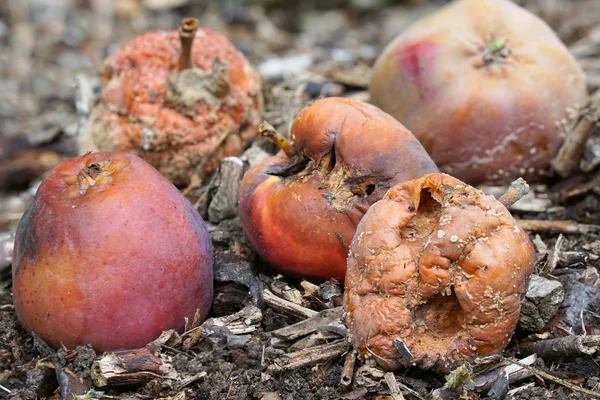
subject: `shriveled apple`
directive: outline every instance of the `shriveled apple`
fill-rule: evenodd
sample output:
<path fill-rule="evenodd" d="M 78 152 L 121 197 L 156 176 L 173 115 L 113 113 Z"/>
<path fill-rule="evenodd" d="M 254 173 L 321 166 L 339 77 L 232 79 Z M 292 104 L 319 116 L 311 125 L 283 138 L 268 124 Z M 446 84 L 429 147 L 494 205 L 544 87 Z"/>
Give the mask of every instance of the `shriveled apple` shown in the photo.
<path fill-rule="evenodd" d="M 317 280 L 332 278 L 344 280 L 348 247 L 356 226 L 370 205 L 381 198 L 392 185 L 436 171 L 436 167 L 421 145 L 408 130 L 392 117 L 373 106 L 359 101 L 341 98 L 327 98 L 315 102 L 301 111 L 291 127 L 291 144 L 278 137 L 274 137 L 284 151 L 251 168 L 244 177 L 240 191 L 240 218 L 243 229 L 260 256 L 279 270 L 291 276 Z"/>
<path fill-rule="evenodd" d="M 203 220 L 187 200 L 156 170 L 137 156 L 121 152 L 88 154 L 66 161 L 55 168 L 41 184 L 34 200 L 21 220 L 16 234 L 12 268 L 14 303 L 17 314 L 24 327 L 55 347 L 63 345 L 69 348 L 90 343 L 97 352 L 113 349 L 141 347 L 158 336 L 163 330 L 184 328 L 185 318 L 193 318 L 197 310 L 202 318 L 206 317 L 211 307 L 213 283 L 212 246 Z"/>
<path fill-rule="evenodd" d="M 359 224 L 350 248 L 345 286 L 344 305 L 351 340 L 361 358 L 374 360 L 386 369 L 415 366 L 446 372 L 477 357 L 499 352 L 508 344 L 519 318 L 520 304 L 534 267 L 535 257 L 533 246 L 525 232 L 519 227 L 502 202 L 446 174 L 436 173 L 396 185 L 382 199 L 371 207 Z M 516 199 L 506 196 L 510 203 Z"/>
<path fill-rule="evenodd" d="M 561 132 L 570 109 L 587 104 L 587 95 L 585 77 L 578 63 L 548 25 L 536 16 L 508 0 L 458 0 L 413 25 L 387 46 L 376 62 L 370 86 L 371 102 L 398 119 L 420 140 L 440 169 L 470 184 L 485 182 L 508 182 L 520 176 L 533 180 L 545 174 L 562 140 Z"/>
<path fill-rule="evenodd" d="M 102 72 L 102 94 L 99 102 L 94 108 L 80 142 L 81 153 L 89 151 L 127 151 L 141 156 L 177 186 L 188 186 L 194 179 L 210 177 L 223 157 L 240 154 L 255 136 L 262 112 L 262 96 L 259 76 L 244 56 L 221 34 L 199 26 L 199 21 L 193 18 L 184 18 L 178 32 L 149 32 L 130 40 L 104 61 Z"/>

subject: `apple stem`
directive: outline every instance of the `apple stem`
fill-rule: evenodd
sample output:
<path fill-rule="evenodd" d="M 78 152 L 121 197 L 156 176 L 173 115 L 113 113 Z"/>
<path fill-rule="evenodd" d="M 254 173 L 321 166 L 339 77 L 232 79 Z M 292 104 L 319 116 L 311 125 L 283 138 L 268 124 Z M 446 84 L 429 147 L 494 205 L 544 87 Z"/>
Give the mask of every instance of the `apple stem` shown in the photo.
<path fill-rule="evenodd" d="M 90 186 L 94 186 L 96 182 L 96 178 L 102 171 L 101 167 L 97 164 L 91 164 L 90 166 L 83 169 L 78 173 L 77 178 L 77 184 L 79 188 L 83 191 L 87 190 Z"/>
<path fill-rule="evenodd" d="M 275 130 L 275 128 L 266 121 L 264 121 L 258 126 L 258 131 L 261 136 L 269 138 L 272 141 L 290 158 L 296 155 L 297 151 L 289 141 Z"/>
<path fill-rule="evenodd" d="M 194 39 L 196 32 L 199 27 L 199 21 L 195 18 L 191 17 L 187 17 L 182 20 L 179 30 L 179 36 L 181 44 L 181 51 L 179 59 L 179 70 L 192 69 L 192 47 Z"/>
<path fill-rule="evenodd" d="M 116 164 L 111 160 L 109 159 L 104 161 L 93 163 L 80 170 L 77 176 L 77 185 L 82 192 L 85 192 L 90 186 L 95 186 L 98 181 L 102 182 L 103 179 L 110 179 L 109 177 L 115 170 Z"/>
<path fill-rule="evenodd" d="M 496 39 L 494 35 L 491 34 L 489 43 L 486 46 L 483 51 L 482 56 L 483 61 L 486 66 L 491 64 L 501 58 L 506 58 L 511 55 L 511 51 L 506 45 L 509 39 Z"/>
<path fill-rule="evenodd" d="M 530 188 L 526 181 L 522 178 L 518 178 L 518 179 L 512 182 L 510 186 L 504 194 L 498 198 L 498 201 L 503 204 L 507 208 L 511 206 L 511 205 L 515 203 L 528 193 Z"/>

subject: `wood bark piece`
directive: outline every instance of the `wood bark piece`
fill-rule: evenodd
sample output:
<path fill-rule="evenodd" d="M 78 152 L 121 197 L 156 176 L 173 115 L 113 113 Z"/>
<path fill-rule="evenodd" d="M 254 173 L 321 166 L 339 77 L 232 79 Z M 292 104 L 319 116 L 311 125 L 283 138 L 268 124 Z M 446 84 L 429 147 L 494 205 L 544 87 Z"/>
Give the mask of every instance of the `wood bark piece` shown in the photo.
<path fill-rule="evenodd" d="M 537 354 L 543 358 L 550 359 L 554 359 L 566 357 L 573 357 L 585 355 L 590 355 L 600 351 L 600 335 L 580 335 L 578 336 L 569 336 L 532 342 L 526 342 L 519 345 L 520 352 L 524 354 Z"/>
<path fill-rule="evenodd" d="M 508 377 L 509 384 L 511 384 L 522 380 L 532 375 L 533 374 L 522 367 L 521 365 L 511 364 L 510 365 L 495 369 L 482 375 L 477 376 L 473 380 L 472 388 L 479 392 L 485 392 L 489 391 L 502 374 L 505 373 Z M 538 356 L 534 354 L 520 360 L 520 364 L 525 365 L 532 365 L 537 361 Z"/>
<path fill-rule="evenodd" d="M 295 324 L 284 327 L 271 332 L 275 336 L 287 340 L 294 340 L 303 336 L 305 336 L 318 330 L 319 328 L 337 321 L 341 321 L 343 310 L 341 306 L 336 308 L 324 310 L 305 320 L 299 322 Z"/>
<path fill-rule="evenodd" d="M 242 306 L 251 303 L 258 306 L 261 302 L 262 286 L 258 279 L 257 272 L 253 265 L 256 257 L 240 226 L 239 218 L 221 221 L 218 226 L 210 226 L 209 231 L 214 251 L 214 279 L 215 283 L 213 309 L 217 316 L 228 315 L 240 310 Z"/>
<path fill-rule="evenodd" d="M 234 314 L 227 316 L 210 319 L 210 323 L 205 325 L 214 325 L 227 328 L 231 333 L 236 335 L 254 332 L 257 328 L 257 324 L 259 324 L 262 319 L 262 313 L 260 309 L 253 305 L 248 305 L 238 312 Z"/>
<path fill-rule="evenodd" d="M 241 335 L 251 333 L 257 329 L 258 325 L 262 319 L 262 313 L 260 309 L 253 305 L 248 305 L 238 312 L 234 314 L 227 316 L 215 318 L 210 318 L 205 321 L 199 326 L 183 334 L 185 338 L 183 342 L 183 350 L 190 350 L 202 338 L 211 334 L 213 330 L 212 327 L 221 327 L 226 328 L 229 333 L 233 335 Z"/>
<path fill-rule="evenodd" d="M 546 325 L 557 313 L 564 298 L 564 290 L 560 282 L 541 277 L 537 275 L 532 275 L 530 281 L 525 297 L 521 303 L 521 312 L 519 320 L 519 325 L 520 329 L 530 332 L 540 332 Z"/>
<path fill-rule="evenodd" d="M 95 386 L 98 387 L 139 386 L 157 378 L 166 377 L 175 378 L 177 374 L 167 357 L 159 353 L 159 346 L 152 343 L 143 348 L 132 350 L 124 350 L 105 353 L 94 362 L 91 371 L 91 376 Z"/>
<path fill-rule="evenodd" d="M 238 215 L 238 199 L 239 187 L 246 168 L 243 162 L 238 157 L 225 157 L 221 163 L 217 173 L 211 182 L 214 192 L 208 206 L 207 213 L 209 222 L 213 223 L 217 223 L 223 220 L 233 218 Z"/>
<path fill-rule="evenodd" d="M 267 289 L 264 289 L 262 293 L 264 302 L 269 306 L 275 310 L 302 318 L 309 318 L 315 316 L 318 312 L 299 305 L 287 300 L 281 298 L 277 296 Z"/>
<path fill-rule="evenodd" d="M 313 347 L 296 352 L 285 354 L 273 360 L 271 364 L 267 367 L 271 371 L 278 371 L 294 369 L 308 366 L 312 366 L 339 357 L 350 349 L 350 345 L 344 338 L 336 341 L 323 345 Z"/>

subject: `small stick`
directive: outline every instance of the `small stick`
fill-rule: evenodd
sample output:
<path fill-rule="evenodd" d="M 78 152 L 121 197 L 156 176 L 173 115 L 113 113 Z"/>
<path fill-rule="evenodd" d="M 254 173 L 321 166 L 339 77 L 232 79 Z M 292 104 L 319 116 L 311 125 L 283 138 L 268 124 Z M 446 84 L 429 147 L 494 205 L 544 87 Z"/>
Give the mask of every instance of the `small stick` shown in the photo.
<path fill-rule="evenodd" d="M 578 234 L 596 232 L 600 232 L 600 225 L 582 224 L 568 220 L 531 220 L 517 219 L 516 221 L 518 226 L 525 231 L 542 232 L 550 232 L 568 234 Z"/>
<path fill-rule="evenodd" d="M 586 394 L 595 398 L 600 398 L 600 392 L 598 392 L 580 387 L 564 380 L 556 377 L 550 374 L 535 368 L 522 364 L 518 361 L 507 358 L 504 358 L 508 361 L 514 364 L 518 365 L 527 370 L 537 376 L 568 388 L 573 391 Z"/>
<path fill-rule="evenodd" d="M 196 32 L 199 27 L 199 21 L 195 18 L 191 17 L 187 17 L 182 20 L 179 30 L 179 36 L 181 44 L 181 51 L 179 59 L 179 70 L 192 69 L 192 47 Z"/>
<path fill-rule="evenodd" d="M 323 310 L 315 315 L 297 323 L 280 328 L 271 332 L 272 335 L 281 339 L 288 340 L 295 340 L 299 338 L 310 334 L 330 324 L 337 322 L 341 322 L 343 311 L 341 306 L 336 308 Z"/>
<path fill-rule="evenodd" d="M 587 105 L 579 111 L 578 117 L 567 136 L 557 155 L 552 162 L 553 169 L 563 178 L 569 176 L 578 164 L 588 139 L 597 128 L 600 120 L 600 91 L 597 91 Z"/>
<path fill-rule="evenodd" d="M 355 350 L 351 350 L 350 352 L 346 354 L 340 382 L 344 386 L 348 386 L 351 384 L 354 372 L 354 368 L 356 359 L 356 354 Z"/>
<path fill-rule="evenodd" d="M 532 342 L 520 343 L 519 350 L 525 354 L 531 354 L 535 353 L 544 358 L 559 358 L 594 354 L 596 352 L 600 351 L 600 335 L 583 335 L 579 336 L 569 336 Z"/>
<path fill-rule="evenodd" d="M 0 389 L 1 389 L 8 393 L 9 394 L 13 393 L 12 392 L 11 390 L 7 388 L 2 385 L 0 385 Z"/>
<path fill-rule="evenodd" d="M 390 393 L 393 399 L 394 400 L 405 400 L 405 398 L 401 392 L 397 381 L 394 374 L 391 372 L 387 372 L 384 376 L 384 378 L 390 390 Z"/>
<path fill-rule="evenodd" d="M 263 298 L 266 304 L 275 310 L 303 318 L 309 318 L 314 316 L 318 314 L 318 312 L 299 305 L 287 300 L 281 298 L 275 295 L 267 289 L 263 289 Z"/>
<path fill-rule="evenodd" d="M 261 136 L 266 137 L 275 143 L 287 156 L 291 158 L 297 154 L 296 150 L 290 142 L 275 130 L 275 128 L 266 121 L 264 121 L 258 126 L 258 131 Z"/>
<path fill-rule="evenodd" d="M 508 208 L 519 200 L 529 192 L 530 187 L 527 183 L 523 178 L 519 178 L 512 182 L 510 186 L 504 194 L 498 198 L 498 201 L 502 203 L 506 208 Z"/>
<path fill-rule="evenodd" d="M 294 369 L 313 365 L 340 357 L 343 354 L 348 351 L 350 345 L 345 339 L 341 339 L 327 344 L 321 345 L 291 353 L 287 353 L 272 361 L 274 362 L 267 368 L 272 371 L 278 371 Z"/>

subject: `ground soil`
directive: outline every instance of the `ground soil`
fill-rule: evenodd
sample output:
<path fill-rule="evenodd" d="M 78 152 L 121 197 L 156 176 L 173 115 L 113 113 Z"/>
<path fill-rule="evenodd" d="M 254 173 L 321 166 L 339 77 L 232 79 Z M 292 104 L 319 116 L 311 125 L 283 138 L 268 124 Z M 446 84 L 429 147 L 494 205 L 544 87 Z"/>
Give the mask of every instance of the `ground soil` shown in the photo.
<path fill-rule="evenodd" d="M 330 0 L 325 2 L 259 1 L 142 1 L 138 0 L 110 1 L 8 1 L 0 4 L 0 206 L 0 234 L 13 232 L 43 173 L 59 160 L 76 154 L 75 138 L 88 115 L 77 90 L 82 81 L 98 91 L 100 61 L 125 41 L 148 30 L 175 29 L 183 16 L 197 16 L 202 24 L 224 33 L 257 67 L 263 79 L 266 112 L 264 117 L 284 132 L 298 110 L 310 100 L 324 95 L 341 95 L 367 99 L 366 84 L 371 65 L 384 45 L 416 18 L 439 7 L 444 1 L 393 1 Z M 203 372 L 207 374 L 182 388 L 160 377 L 135 387 L 105 389 L 87 398 L 126 399 L 357 399 L 392 398 L 382 375 L 371 373 L 347 386 L 339 384 L 344 358 L 338 357 L 316 365 L 278 372 L 270 371 L 265 360 L 278 356 L 268 332 L 301 320 L 259 302 L 263 315 L 258 328 L 245 342 L 228 341 L 225 334 L 202 340 L 189 351 L 163 349 L 177 372 L 187 376 Z M 600 185 L 600 173 L 597 167 L 565 179 L 551 178 L 533 188 L 537 198 L 549 200 L 543 210 L 515 212 L 516 217 L 532 219 L 570 219 L 577 223 L 597 225 L 590 232 L 566 234 L 561 249 L 588 255 L 583 262 L 561 264 L 553 273 L 566 289 L 564 306 L 543 333 L 558 336 L 568 334 L 600 334 L 600 305 L 598 271 L 600 264 Z M 54 352 L 22 329 L 16 317 L 11 296 L 10 266 L 0 254 L 0 399 L 27 399 L 60 398 L 61 370 L 70 370 L 85 382 L 97 355 L 89 347 Z M 589 47 L 585 62 L 592 92 L 600 85 L 600 40 L 589 44 L 600 30 L 600 5 L 597 0 L 520 0 L 522 4 L 546 20 L 571 48 Z M 255 259 L 236 219 L 216 224 L 211 236 L 223 264 L 240 261 L 249 277 L 246 286 L 272 287 L 276 273 Z M 594 356 L 540 359 L 534 367 L 575 386 L 600 392 L 599 352 Z M 523 389 L 509 396 L 513 399 L 581 399 L 590 397 L 538 375 L 510 386 Z M 447 378 L 434 372 L 410 369 L 396 372 L 396 380 L 413 391 L 401 390 L 406 399 L 430 398 L 432 391 L 443 386 Z M 226 279 L 219 287 L 223 294 L 213 312 L 215 318 L 238 310 L 253 299 L 236 282 L 228 286 Z M 597 162 L 600 133 L 596 131 L 585 152 L 584 163 Z M 518 331 L 503 355 L 520 357 L 518 343 L 530 334 Z M 552 250 L 560 234 L 540 231 L 536 245 L 542 243 Z M 33 149 L 37 152 L 32 161 L 14 163 L 18 150 Z M 328 307 L 323 295 L 305 303 L 318 311 Z M 304 294 L 299 281 L 281 280 Z M 541 256 L 537 271 L 543 274 L 547 264 Z M 484 398 L 485 394 L 463 393 L 464 398 Z M 241 246 L 249 250 L 230 253 L 231 248 Z"/>

